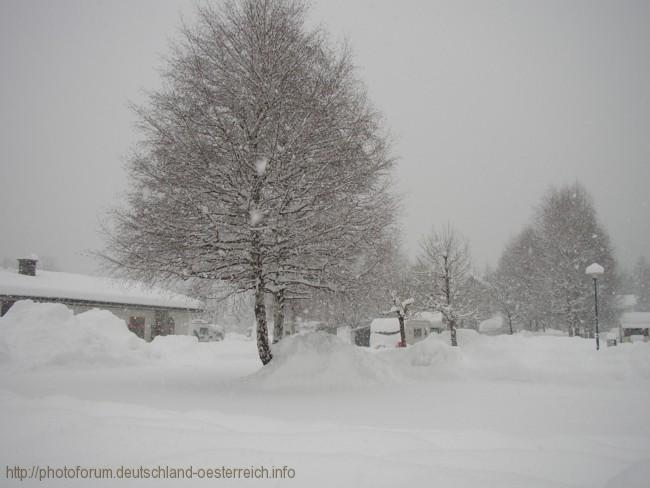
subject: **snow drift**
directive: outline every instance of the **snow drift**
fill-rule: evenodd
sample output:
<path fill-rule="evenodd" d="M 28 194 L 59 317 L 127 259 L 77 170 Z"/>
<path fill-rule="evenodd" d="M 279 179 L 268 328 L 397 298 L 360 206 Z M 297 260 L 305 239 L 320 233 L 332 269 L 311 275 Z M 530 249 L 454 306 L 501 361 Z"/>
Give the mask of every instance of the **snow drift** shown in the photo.
<path fill-rule="evenodd" d="M 448 333 L 434 334 L 411 347 L 374 351 L 349 344 L 336 336 L 321 332 L 288 337 L 273 346 L 274 361 L 245 379 L 243 387 L 272 390 L 276 389 L 315 390 L 348 389 L 399 382 L 438 380 L 476 380 L 588 385 L 597 382 L 608 383 L 650 378 L 650 344 L 625 344 L 596 351 L 594 341 L 563 336 L 540 336 L 525 334 L 486 336 L 471 330 L 458 330 L 459 347 L 450 347 Z M 208 368 L 220 361 L 249 355 L 253 368 L 256 361 L 255 342 L 238 340 L 230 336 L 223 342 L 200 343 L 192 336 L 164 336 L 147 343 L 129 331 L 124 322 L 107 311 L 93 310 L 76 315 L 64 305 L 22 301 L 16 303 L 0 321 L 0 364 L 12 370 L 28 370 L 52 367 L 86 368 L 154 364 Z"/>
<path fill-rule="evenodd" d="M 390 364 L 382 358 L 364 349 L 346 343 L 336 336 L 321 331 L 288 337 L 273 346 L 273 359 L 269 365 L 263 368 L 249 378 L 250 385 L 264 389 L 277 389 L 320 390 L 340 388 L 353 388 L 382 383 L 390 379 L 393 375 Z"/>
<path fill-rule="evenodd" d="M 394 350 L 382 353 L 391 356 L 391 361 L 400 365 L 399 371 L 406 377 L 417 378 L 425 377 L 477 379 L 493 381 L 542 382 L 579 385 L 605 381 L 627 381 L 640 378 L 650 380 L 650 348 L 648 344 L 624 344 L 617 347 L 595 349 L 595 341 L 554 335 L 536 335 L 522 334 L 491 336 L 479 334 L 475 330 L 457 330 L 459 347 L 453 349 L 449 344 L 449 334 L 432 335 L 404 351 Z"/>
<path fill-rule="evenodd" d="M 75 316 L 72 311 L 63 304 L 47 303 L 37 303 L 27 300 L 15 303 L 4 317 L 0 318 L 0 363 L 14 369 L 30 369 L 53 366 L 107 366 L 137 364 L 143 361 L 146 356 L 146 343 L 128 330 L 124 322 L 108 311 L 94 309 Z"/>
<path fill-rule="evenodd" d="M 274 346 L 274 360 L 251 377 L 252 386 L 265 389 L 315 389 L 354 388 L 362 386 L 432 380 L 473 380 L 589 385 L 601 382 L 610 383 L 640 379 L 650 379 L 650 348 L 648 344 L 628 344 L 596 351 L 594 341 L 567 337 L 518 335 L 485 336 L 471 330 L 458 330 L 459 347 L 451 347 L 448 333 L 432 335 L 417 344 L 406 348 L 372 351 L 347 344 L 335 336 L 320 332 L 287 338 Z"/>
<path fill-rule="evenodd" d="M 159 336 L 149 343 L 129 331 L 124 321 L 108 311 L 95 309 L 75 315 L 64 304 L 40 303 L 28 300 L 15 303 L 4 317 L 0 318 L 0 365 L 15 371 L 31 370 L 51 367 L 92 368 L 166 363 L 177 365 L 210 365 L 220 358 L 229 357 L 231 348 L 236 352 L 248 347 L 253 358 L 255 351 L 250 341 L 244 342 L 232 339 L 227 346 L 221 342 L 199 343 L 196 337 L 181 335 Z"/>

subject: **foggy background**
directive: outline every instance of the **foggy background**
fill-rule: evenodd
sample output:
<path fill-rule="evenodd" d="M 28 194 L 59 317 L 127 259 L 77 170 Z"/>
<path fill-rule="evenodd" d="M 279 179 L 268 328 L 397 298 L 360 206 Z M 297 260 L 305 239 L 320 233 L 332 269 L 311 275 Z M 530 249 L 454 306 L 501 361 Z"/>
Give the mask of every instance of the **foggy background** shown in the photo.
<path fill-rule="evenodd" d="M 383 114 L 394 138 L 394 152 L 399 158 L 397 180 L 403 196 L 404 247 L 414 256 L 419 237 L 433 225 L 451 222 L 470 239 L 476 267 L 495 264 L 505 244 L 528 221 L 533 208 L 550 185 L 581 181 L 592 195 L 601 221 L 611 235 L 620 264 L 629 268 L 639 255 L 650 255 L 650 2 L 613 1 L 461 2 L 314 0 L 310 20 L 324 25 L 334 40 L 348 39 L 372 101 Z M 0 0 L 0 260 L 35 253 L 63 271 L 94 272 L 98 266 L 86 251 L 103 247 L 98 231 L 103 212 L 118 203 L 127 183 L 123 158 L 138 138 L 127 102 L 143 101 L 142 89 L 156 89 L 169 38 L 175 38 L 181 13 L 191 22 L 194 2 L 178 0 L 92 1 Z"/>

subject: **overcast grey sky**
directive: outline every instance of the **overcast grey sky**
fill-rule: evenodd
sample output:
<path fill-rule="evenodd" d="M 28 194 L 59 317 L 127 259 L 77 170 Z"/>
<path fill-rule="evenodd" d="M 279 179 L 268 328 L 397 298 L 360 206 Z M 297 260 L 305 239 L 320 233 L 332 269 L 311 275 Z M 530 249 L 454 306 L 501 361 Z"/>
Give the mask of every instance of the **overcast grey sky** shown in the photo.
<path fill-rule="evenodd" d="M 548 185 L 581 181 L 592 194 L 602 222 L 609 231 L 622 265 L 629 266 L 640 254 L 650 255 L 650 1 L 428 1 L 314 0 L 311 19 L 326 26 L 335 40 L 347 37 L 354 51 L 356 64 L 375 105 L 383 113 L 395 139 L 399 185 L 405 196 L 403 225 L 407 250 L 415 254 L 419 236 L 433 225 L 450 221 L 470 238 L 477 267 L 496 262 L 506 241 L 521 229 Z M 179 15 L 192 18 L 193 2 L 181 0 L 40 0 L 0 0 L 0 259 L 31 253 L 53 257 L 61 270 L 91 272 L 96 266 L 83 250 L 101 248 L 98 220 L 103 211 L 116 203 L 126 184 L 122 158 L 137 139 L 127 102 L 142 100 L 141 90 L 158 86 L 157 70 L 179 23 Z"/>

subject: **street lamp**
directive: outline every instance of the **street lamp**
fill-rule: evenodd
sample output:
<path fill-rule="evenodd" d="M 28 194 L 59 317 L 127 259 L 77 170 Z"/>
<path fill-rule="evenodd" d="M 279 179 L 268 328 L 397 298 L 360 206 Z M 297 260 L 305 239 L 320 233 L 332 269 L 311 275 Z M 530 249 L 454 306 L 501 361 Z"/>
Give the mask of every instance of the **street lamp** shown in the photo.
<path fill-rule="evenodd" d="M 594 263 L 586 268 L 586 274 L 590 276 L 593 280 L 594 286 L 595 314 L 595 324 L 596 326 L 595 331 L 596 345 L 596 349 L 599 350 L 599 331 L 598 308 L 598 288 L 597 283 L 598 277 L 604 273 L 604 269 L 600 264 Z"/>

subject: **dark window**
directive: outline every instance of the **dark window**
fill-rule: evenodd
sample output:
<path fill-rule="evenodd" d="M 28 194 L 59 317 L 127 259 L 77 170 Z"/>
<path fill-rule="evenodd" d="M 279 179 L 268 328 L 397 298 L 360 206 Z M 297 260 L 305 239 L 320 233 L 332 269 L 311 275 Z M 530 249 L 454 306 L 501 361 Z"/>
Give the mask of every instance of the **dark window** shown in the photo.
<path fill-rule="evenodd" d="M 627 337 L 634 335 L 637 335 L 648 336 L 648 328 L 637 328 L 631 329 L 633 328 L 626 328 L 628 329 L 624 329 L 624 336 Z"/>

